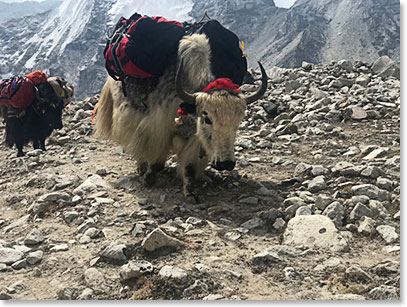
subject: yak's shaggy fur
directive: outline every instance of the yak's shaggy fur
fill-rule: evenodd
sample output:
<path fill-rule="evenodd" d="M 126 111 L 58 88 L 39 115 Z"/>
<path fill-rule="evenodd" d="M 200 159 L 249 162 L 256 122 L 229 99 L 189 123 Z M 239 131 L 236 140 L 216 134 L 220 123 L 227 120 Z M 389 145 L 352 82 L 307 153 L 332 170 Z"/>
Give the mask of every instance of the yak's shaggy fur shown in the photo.
<path fill-rule="evenodd" d="M 185 194 L 191 194 L 191 179 L 198 178 L 209 161 L 215 163 L 225 161 L 232 161 L 234 167 L 234 141 L 239 124 L 243 118 L 246 107 L 246 101 L 241 94 L 232 94 L 225 90 L 217 90 L 209 92 L 199 92 L 215 79 L 211 72 L 211 51 L 207 37 L 202 34 L 195 34 L 183 38 L 180 42 L 178 53 L 178 62 L 182 61 L 182 85 L 185 90 L 195 96 L 196 115 L 181 116 L 182 125 L 177 125 L 175 121 L 181 100 L 177 95 L 175 86 L 176 68 L 175 64 L 170 65 L 165 74 L 160 78 L 156 87 L 147 96 L 139 95 L 145 99 L 144 103 L 148 109 L 142 110 L 137 107 L 137 93 L 133 92 L 130 84 L 127 98 L 123 93 L 122 84 L 109 78 L 103 88 L 100 99 L 100 104 L 96 121 L 95 132 L 98 137 L 112 140 L 120 144 L 126 152 L 134 156 L 138 162 L 139 168 L 145 176 L 147 182 L 154 180 L 154 174 L 163 167 L 171 151 L 178 155 L 178 172 L 183 177 Z"/>

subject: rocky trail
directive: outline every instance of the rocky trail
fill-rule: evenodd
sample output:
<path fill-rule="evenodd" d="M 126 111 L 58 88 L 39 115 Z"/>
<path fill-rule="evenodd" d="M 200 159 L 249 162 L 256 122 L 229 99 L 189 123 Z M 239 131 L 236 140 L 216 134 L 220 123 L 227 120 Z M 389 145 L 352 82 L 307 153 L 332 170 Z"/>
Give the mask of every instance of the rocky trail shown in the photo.
<path fill-rule="evenodd" d="M 198 203 L 182 196 L 181 181 L 175 175 L 175 157 L 171 158 L 154 187 L 145 187 L 136 173 L 135 161 L 116 145 L 93 138 L 90 115 L 98 97 L 69 104 L 64 115 L 64 129 L 56 132 L 48 139 L 47 152 L 26 148 L 26 157 L 16 158 L 16 150 L 0 145 L 0 258 L 0 299 L 31 300 L 58 299 L 198 299 L 210 300 L 363 299 L 400 299 L 400 92 L 399 71 L 389 58 L 382 57 L 372 65 L 344 60 L 326 65 L 303 64 L 299 69 L 269 69 L 269 88 L 264 98 L 249 106 L 239 130 L 235 148 L 238 161 L 235 171 L 220 173 L 208 167 L 205 180 L 198 185 L 200 199 Z M 252 92 L 254 85 L 244 85 L 241 90 Z M 4 135 L 4 126 L 0 126 L 0 133 Z"/>

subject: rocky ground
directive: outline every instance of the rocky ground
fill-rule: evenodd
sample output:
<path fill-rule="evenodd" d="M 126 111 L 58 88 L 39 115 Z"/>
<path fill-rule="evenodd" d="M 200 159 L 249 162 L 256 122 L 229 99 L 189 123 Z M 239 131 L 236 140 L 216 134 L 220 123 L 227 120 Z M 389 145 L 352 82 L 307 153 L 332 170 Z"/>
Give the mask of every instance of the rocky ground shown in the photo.
<path fill-rule="evenodd" d="M 274 69 L 269 70 L 269 89 L 265 97 L 248 108 L 247 115 L 239 130 L 236 145 L 238 164 L 236 170 L 224 174 L 208 168 L 206 172 L 207 178 L 199 187 L 201 198 L 199 203 L 183 198 L 180 180 L 175 177 L 175 158 L 171 158 L 155 186 L 146 189 L 135 172 L 135 161 L 114 144 L 93 138 L 90 114 L 98 98 L 92 98 L 69 105 L 64 115 L 65 127 L 48 139 L 48 151 L 28 151 L 25 157 L 16 159 L 16 150 L 1 145 L 0 182 L 0 298 L 21 300 L 58 299 L 223 299 L 239 300 L 256 299 L 269 300 L 302 299 L 400 299 L 400 86 L 396 69 L 388 59 L 382 58 L 372 66 L 361 62 L 341 61 L 324 66 L 304 63 L 302 69 Z M 243 91 L 253 91 L 253 85 L 243 85 Z"/>

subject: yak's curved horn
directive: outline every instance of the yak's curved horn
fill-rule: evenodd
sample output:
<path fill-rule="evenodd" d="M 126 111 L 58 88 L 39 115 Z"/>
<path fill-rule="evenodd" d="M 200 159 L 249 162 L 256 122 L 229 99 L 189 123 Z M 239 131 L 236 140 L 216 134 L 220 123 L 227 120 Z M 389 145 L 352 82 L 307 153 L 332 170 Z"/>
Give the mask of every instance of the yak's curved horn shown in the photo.
<path fill-rule="evenodd" d="M 262 74 L 262 78 L 261 81 L 262 81 L 260 89 L 255 93 L 252 95 L 246 98 L 247 105 L 254 102 L 262 97 L 266 91 L 267 87 L 268 76 L 267 75 L 264 69 L 264 68 L 260 62 L 258 62 Z"/>
<path fill-rule="evenodd" d="M 183 60 L 181 59 L 179 66 L 177 70 L 176 77 L 176 82 L 175 80 L 176 86 L 176 91 L 178 96 L 186 103 L 191 104 L 195 104 L 195 96 L 183 90 L 181 82 L 180 72 L 181 72 L 183 64 Z"/>

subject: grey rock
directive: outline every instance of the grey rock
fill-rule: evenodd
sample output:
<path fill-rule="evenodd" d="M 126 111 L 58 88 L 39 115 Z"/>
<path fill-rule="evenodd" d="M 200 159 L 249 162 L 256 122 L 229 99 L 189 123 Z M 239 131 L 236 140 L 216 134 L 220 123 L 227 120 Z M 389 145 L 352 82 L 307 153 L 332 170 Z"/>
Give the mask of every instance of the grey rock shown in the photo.
<path fill-rule="evenodd" d="M 376 222 L 371 218 L 366 216 L 361 218 L 360 223 L 357 229 L 359 233 L 360 233 L 366 236 L 371 236 L 376 232 L 375 228 Z"/>
<path fill-rule="evenodd" d="M 321 194 L 316 198 L 315 203 L 315 204 L 318 209 L 323 210 L 330 204 L 334 201 L 330 196 L 323 194 Z"/>
<path fill-rule="evenodd" d="M 369 161 L 373 160 L 377 158 L 383 157 L 389 150 L 388 148 L 377 148 L 364 157 L 363 160 L 365 160 Z"/>
<path fill-rule="evenodd" d="M 86 180 L 79 186 L 75 189 L 74 188 L 73 193 L 76 195 L 82 195 L 97 190 L 110 190 L 111 188 L 109 184 L 107 184 L 105 180 L 100 176 L 95 174 Z"/>
<path fill-rule="evenodd" d="M 20 260 L 12 264 L 11 267 L 16 270 L 19 269 L 21 269 L 27 267 L 27 263 L 26 259 L 21 259 L 23 260 Z"/>
<path fill-rule="evenodd" d="M 353 204 L 361 203 L 364 204 L 368 204 L 370 200 L 371 199 L 367 196 L 363 195 L 358 195 L 356 196 L 352 196 L 351 200 Z"/>
<path fill-rule="evenodd" d="M 376 183 L 378 187 L 384 189 L 388 191 L 391 191 L 393 187 L 393 181 L 392 181 L 389 179 L 382 177 L 378 177 Z"/>
<path fill-rule="evenodd" d="M 99 237 L 103 235 L 101 231 L 99 229 L 95 228 L 92 227 L 85 231 L 84 235 L 88 236 L 89 238 L 94 239 Z"/>
<path fill-rule="evenodd" d="M 50 248 L 51 253 L 52 252 L 56 252 L 67 251 L 69 248 L 68 244 L 59 244 L 57 245 L 56 245 Z"/>
<path fill-rule="evenodd" d="M 7 293 L 4 292 L 0 292 L 0 300 L 9 300 L 13 299 L 11 295 Z"/>
<path fill-rule="evenodd" d="M 41 261 L 43 257 L 43 252 L 41 250 L 37 250 L 39 251 L 32 252 L 27 255 L 26 259 L 28 264 L 33 265 L 37 263 L 41 262 Z"/>
<path fill-rule="evenodd" d="M 105 279 L 102 273 L 100 272 L 95 268 L 88 268 L 84 273 L 85 282 L 87 286 L 93 289 L 97 289 L 104 285 Z"/>
<path fill-rule="evenodd" d="M 296 177 L 299 176 L 306 175 L 309 170 L 311 170 L 312 166 L 312 165 L 307 164 L 303 163 L 299 163 L 295 168 L 294 172 L 294 176 Z"/>
<path fill-rule="evenodd" d="M 166 278 L 177 279 L 182 279 L 186 278 L 188 274 L 187 273 L 186 271 L 180 268 L 168 265 L 164 265 L 159 272 L 159 276 Z"/>
<path fill-rule="evenodd" d="M 22 258 L 23 260 L 24 255 L 23 253 L 17 250 L 10 248 L 6 248 L 2 247 L 4 248 L 0 248 L 0 263 L 9 264 L 11 264 L 21 260 Z"/>
<path fill-rule="evenodd" d="M 196 299 L 200 298 L 208 293 L 208 285 L 203 282 L 199 280 L 195 280 L 195 282 L 190 286 L 183 291 L 183 297 L 190 299 Z"/>
<path fill-rule="evenodd" d="M 391 286 L 383 285 L 379 285 L 381 286 L 376 287 L 369 291 L 369 297 L 374 300 L 399 300 L 400 298 L 399 289 L 395 287 Z"/>
<path fill-rule="evenodd" d="M 324 176 L 317 176 L 308 183 L 308 190 L 313 193 L 318 192 L 327 188 L 327 184 L 326 184 Z"/>
<path fill-rule="evenodd" d="M 390 214 L 382 202 L 374 200 L 370 200 L 368 205 L 369 207 L 375 215 L 377 215 L 383 218 L 390 218 Z"/>
<path fill-rule="evenodd" d="M 329 170 L 321 165 L 314 165 L 313 167 L 312 165 L 311 173 L 313 176 L 317 176 L 326 175 L 329 173 Z"/>
<path fill-rule="evenodd" d="M 282 205 L 286 208 L 290 206 L 295 206 L 296 208 L 295 210 L 299 208 L 301 206 L 305 206 L 305 203 L 303 199 L 299 197 L 290 197 L 284 200 Z"/>
<path fill-rule="evenodd" d="M 284 234 L 284 244 L 296 246 L 302 245 L 309 248 L 316 248 L 329 249 L 334 252 L 343 251 L 348 251 L 349 247 L 345 239 L 341 237 L 332 221 L 327 217 L 320 215 L 310 215 L 306 216 L 296 216 L 288 222 L 286 230 Z"/>
<path fill-rule="evenodd" d="M 26 215 L 24 216 L 23 216 L 16 221 L 5 227 L 3 232 L 6 233 L 12 230 L 17 228 L 19 229 L 27 227 L 27 224 L 31 217 L 31 215 Z"/>
<path fill-rule="evenodd" d="M 74 221 L 79 215 L 80 214 L 76 211 L 67 211 L 63 213 L 63 218 L 65 222 L 70 223 Z"/>
<path fill-rule="evenodd" d="M 150 252 L 162 247 L 174 247 L 176 248 L 184 246 L 184 243 L 183 243 L 179 240 L 168 235 L 161 230 L 162 229 L 157 228 L 148 234 L 141 244 L 144 249 Z"/>
<path fill-rule="evenodd" d="M 60 300 L 74 300 L 77 298 L 78 294 L 78 290 L 77 288 L 67 287 L 66 288 L 60 289 L 57 293 L 57 299 Z"/>
<path fill-rule="evenodd" d="M 24 244 L 29 245 L 36 245 L 42 243 L 45 239 L 43 235 L 39 229 L 35 228 L 25 237 Z"/>
<path fill-rule="evenodd" d="M 368 283 L 372 281 L 374 281 L 373 280 L 372 276 L 360 268 L 355 266 L 350 266 L 352 267 L 347 268 L 345 274 L 345 278 L 350 281 L 362 283 Z"/>
<path fill-rule="evenodd" d="M 150 262 L 142 260 L 138 260 L 134 261 L 131 261 L 128 263 L 122 266 L 120 270 L 120 276 L 121 280 L 128 280 L 133 278 L 137 278 L 143 275 L 148 274 L 153 272 L 153 266 Z"/>
<path fill-rule="evenodd" d="M 38 200 L 38 201 L 43 202 L 56 202 L 60 200 L 68 201 L 71 197 L 68 193 L 60 191 L 56 191 L 56 192 L 47 193 L 47 194 L 41 196 Z"/>
<path fill-rule="evenodd" d="M 85 288 L 78 297 L 79 300 L 91 300 L 94 294 L 94 290 L 90 288 Z"/>
<path fill-rule="evenodd" d="M 360 184 L 362 185 L 353 186 L 351 190 L 354 194 L 355 195 L 364 195 L 372 199 L 383 201 L 389 200 L 390 196 L 389 192 L 385 190 L 383 190 L 374 185 L 370 184 Z"/>
<path fill-rule="evenodd" d="M 365 216 L 370 217 L 372 216 L 372 211 L 366 206 L 361 203 L 358 203 L 351 212 L 349 216 L 350 219 L 353 220 L 358 220 L 363 217 Z"/>
<path fill-rule="evenodd" d="M 247 221 L 242 224 L 241 223 L 241 227 L 251 230 L 262 227 L 265 225 L 265 221 L 257 217 L 254 218 Z"/>
<path fill-rule="evenodd" d="M 100 255 L 102 257 L 109 261 L 126 261 L 127 259 L 126 254 L 125 256 L 126 246 L 123 244 L 118 244 L 112 243 L 103 250 Z"/>
<path fill-rule="evenodd" d="M 365 168 L 361 173 L 362 176 L 375 179 L 380 176 L 384 175 L 384 172 L 379 168 L 375 166 L 369 166 Z"/>
<path fill-rule="evenodd" d="M 278 231 L 280 231 L 284 229 L 286 225 L 286 222 L 281 218 L 277 218 L 273 224 L 273 228 L 277 230 Z"/>
<path fill-rule="evenodd" d="M 395 242 L 398 240 L 399 236 L 396 231 L 394 227 L 386 225 L 379 225 L 381 226 L 377 226 L 376 229 L 379 234 L 383 239 L 388 244 Z"/>
<path fill-rule="evenodd" d="M 343 205 L 337 201 L 335 201 L 326 207 L 322 214 L 325 216 L 329 217 L 334 223 L 337 226 L 335 227 L 339 227 L 343 226 L 343 222 L 345 215 L 345 211 Z"/>
<path fill-rule="evenodd" d="M 373 73 L 374 73 L 381 77 L 386 78 L 391 76 L 400 79 L 400 68 L 386 55 L 382 56 L 376 60 L 373 64 L 371 69 Z"/>
<path fill-rule="evenodd" d="M 352 61 L 348 60 L 341 60 L 339 61 L 338 61 L 337 65 L 341 68 L 347 71 L 348 72 L 352 72 L 353 70 L 353 65 Z"/>
<path fill-rule="evenodd" d="M 239 199 L 239 203 L 254 205 L 258 204 L 259 200 L 257 197 L 246 197 L 248 198 L 244 198 L 240 200 Z"/>
<path fill-rule="evenodd" d="M 311 215 L 312 213 L 311 209 L 307 206 L 303 206 L 299 207 L 296 211 L 295 216 L 302 215 Z"/>

